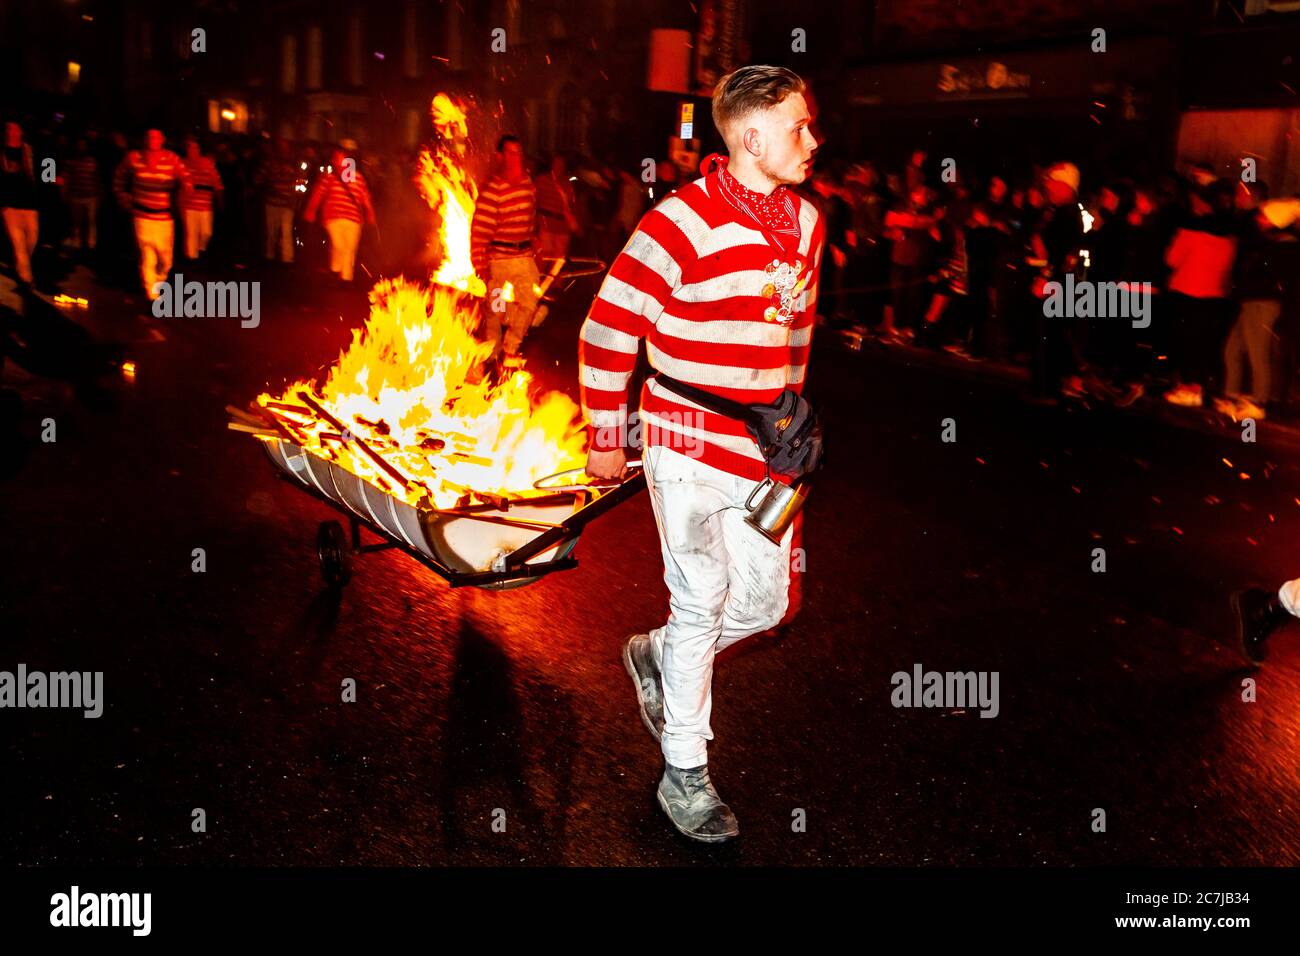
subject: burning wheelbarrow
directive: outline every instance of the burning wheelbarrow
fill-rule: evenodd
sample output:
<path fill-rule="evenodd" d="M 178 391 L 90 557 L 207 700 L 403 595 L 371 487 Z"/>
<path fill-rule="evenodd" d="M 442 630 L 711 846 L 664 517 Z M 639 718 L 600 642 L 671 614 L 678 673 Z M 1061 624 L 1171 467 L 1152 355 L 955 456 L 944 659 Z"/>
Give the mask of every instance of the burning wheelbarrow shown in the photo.
<path fill-rule="evenodd" d="M 477 337 L 475 304 L 456 290 L 385 279 L 372 290 L 370 316 L 322 379 L 300 380 L 275 393 L 264 393 L 245 410 L 228 405 L 231 429 L 255 435 L 282 476 L 345 515 L 349 532 L 337 521 L 323 522 L 317 534 L 322 576 L 334 587 L 347 583 L 353 557 L 395 546 L 456 586 L 510 588 L 577 565 L 572 553 L 583 528 L 644 486 L 639 474 L 617 486 L 577 484 L 574 466 L 585 457 L 586 435 L 578 405 L 562 391 L 541 391 L 527 369 L 514 369 L 499 380 L 479 374 L 493 351 L 493 342 Z M 380 541 L 363 544 L 362 529 L 368 529 Z"/>
<path fill-rule="evenodd" d="M 347 532 L 338 520 L 321 521 L 317 531 L 317 550 L 322 578 L 330 587 L 342 587 L 350 581 L 354 557 L 395 547 L 435 572 L 453 587 L 470 586 L 501 590 L 529 584 L 548 574 L 578 566 L 572 551 L 587 525 L 646 486 L 638 462 L 631 463 L 632 476 L 616 484 L 576 483 L 581 469 L 562 472 L 537 481 L 531 491 L 514 494 L 467 492 L 454 507 L 436 508 L 426 499 L 415 505 L 296 443 L 273 417 L 255 415 L 230 407 L 232 429 L 256 434 L 281 477 L 342 513 L 349 523 Z M 358 436 L 348 436 L 374 460 L 384 460 Z M 363 528 L 380 541 L 363 543 Z M 389 467 L 384 470 L 397 481 L 403 480 Z"/>
<path fill-rule="evenodd" d="M 556 479 L 574 480 L 587 445 L 579 406 L 562 391 L 542 392 L 523 362 L 497 363 L 499 323 L 487 323 L 489 309 L 499 312 L 505 295 L 487 298 L 486 284 L 473 262 L 471 234 L 477 190 L 467 170 L 468 128 L 465 106 L 440 93 L 430 105 L 437 142 L 420 154 L 417 181 L 438 226 L 430 241 L 437 267 L 426 284 L 401 277 L 379 280 L 370 291 L 370 314 L 332 366 L 275 393 L 264 392 L 247 411 L 230 407 L 232 429 L 256 435 L 283 478 L 344 514 L 349 531 L 337 520 L 322 522 L 317 533 L 322 576 L 334 587 L 347 583 L 355 555 L 396 547 L 455 585 L 509 589 L 576 565 L 573 550 L 585 526 L 645 486 L 639 473 L 619 485 L 555 484 Z M 540 300 L 569 288 L 575 279 L 604 271 L 597 260 L 554 259 L 535 290 Z M 363 528 L 380 540 L 364 544 Z"/>

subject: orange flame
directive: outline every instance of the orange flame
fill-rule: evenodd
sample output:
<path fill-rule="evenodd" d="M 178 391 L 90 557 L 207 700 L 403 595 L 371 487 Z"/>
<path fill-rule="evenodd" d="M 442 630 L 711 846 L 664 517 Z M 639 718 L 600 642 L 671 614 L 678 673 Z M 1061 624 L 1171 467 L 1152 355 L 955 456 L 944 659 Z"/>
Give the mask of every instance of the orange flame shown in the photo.
<path fill-rule="evenodd" d="M 497 385 L 485 377 L 485 364 L 495 346 L 474 335 L 485 286 L 471 266 L 469 237 L 477 189 L 464 167 L 465 113 L 441 93 L 433 102 L 433 119 L 444 139 L 439 149 L 422 154 L 419 179 L 425 198 L 439 214 L 440 264 L 428 287 L 402 279 L 382 280 L 370 291 L 370 315 L 329 371 L 319 390 L 310 380 L 295 381 L 277 397 L 263 392 L 257 402 L 303 407 L 303 412 L 276 409 L 302 447 L 385 489 L 411 504 L 449 508 L 473 491 L 502 495 L 529 493 L 536 479 L 582 465 L 586 438 L 579 407 L 563 392 L 532 395 L 532 374 L 517 366 Z M 308 391 L 345 426 L 345 433 L 307 411 L 296 395 Z M 355 443 L 364 442 L 407 481 L 405 489 Z"/>
<path fill-rule="evenodd" d="M 475 273 L 471 257 L 470 230 L 474 212 L 477 190 L 464 165 L 467 142 L 466 113 L 444 94 L 438 93 L 431 105 L 432 122 L 441 140 L 441 148 L 434 150 L 426 149 L 421 152 L 416 180 L 423 196 L 440 218 L 437 237 L 443 259 L 432 280 L 437 284 L 446 285 L 480 297 L 485 294 L 485 284 Z"/>

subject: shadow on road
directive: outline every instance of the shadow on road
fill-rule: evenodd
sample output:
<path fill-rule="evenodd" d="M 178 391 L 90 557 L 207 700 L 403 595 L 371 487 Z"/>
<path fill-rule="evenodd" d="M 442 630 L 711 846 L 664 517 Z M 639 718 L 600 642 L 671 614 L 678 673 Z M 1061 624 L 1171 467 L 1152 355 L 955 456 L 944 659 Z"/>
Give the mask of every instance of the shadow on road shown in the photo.
<path fill-rule="evenodd" d="M 437 799 L 447 852 L 488 851 L 491 856 L 517 861 L 526 848 L 530 863 L 562 863 L 565 844 L 565 808 L 569 806 L 575 733 L 572 707 L 558 688 L 543 688 L 539 696 L 547 702 L 544 725 L 535 722 L 531 729 L 537 740 L 529 740 L 516 675 L 507 655 L 479 629 L 468 610 L 462 614 L 453 666 L 444 735 L 447 745 Z M 545 780 L 528 780 L 529 769 L 544 771 Z M 530 754 L 534 742 L 547 752 Z"/>

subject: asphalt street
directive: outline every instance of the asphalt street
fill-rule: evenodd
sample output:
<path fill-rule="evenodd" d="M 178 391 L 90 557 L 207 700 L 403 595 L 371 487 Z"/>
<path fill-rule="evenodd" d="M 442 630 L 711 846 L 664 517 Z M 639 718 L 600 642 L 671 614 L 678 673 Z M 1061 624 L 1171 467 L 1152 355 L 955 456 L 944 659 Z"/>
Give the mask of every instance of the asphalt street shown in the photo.
<path fill-rule="evenodd" d="M 896 350 L 851 350 L 829 330 L 817 331 L 808 391 L 823 408 L 830 455 L 806 509 L 807 566 L 802 612 L 779 633 L 751 637 L 718 659 L 710 772 L 740 820 L 741 838 L 715 848 L 676 835 L 653 800 L 662 758 L 640 721 L 618 651 L 627 634 L 660 625 L 668 611 L 653 517 L 642 493 L 587 528 L 577 549 L 579 567 L 508 592 L 453 588 L 397 550 L 364 556 L 341 594 L 322 587 L 315 552 L 316 525 L 334 512 L 277 478 L 255 439 L 227 431 L 225 408 L 330 363 L 363 316 L 364 294 L 325 294 L 308 274 L 245 272 L 264 281 L 260 326 L 242 329 L 238 319 L 153 319 L 140 296 L 75 273 L 66 284 L 89 308 L 5 310 L 3 390 L 22 405 L 0 480 L 0 527 L 4 528 L 0 669 L 104 671 L 104 714 L 7 709 L 0 744 L 1 860 L 16 864 L 737 864 L 844 865 L 1300 865 L 1300 627 L 1280 636 L 1264 669 L 1246 667 L 1235 644 L 1227 600 L 1233 588 L 1300 575 L 1300 450 L 1282 429 L 1262 430 L 1257 443 L 1192 412 L 1032 407 L 1019 383 Z M 998 672 L 1000 696 L 996 718 L 969 708 L 895 708 L 891 675 L 923 670 Z M 525 348 L 540 380 L 576 395 L 576 332 L 596 282 L 577 283 Z M 356 679 L 358 701 L 341 701 L 344 679 Z M 193 549 L 205 549 L 206 572 L 192 571 Z M 194 809 L 205 810 L 206 833 L 192 830 Z"/>

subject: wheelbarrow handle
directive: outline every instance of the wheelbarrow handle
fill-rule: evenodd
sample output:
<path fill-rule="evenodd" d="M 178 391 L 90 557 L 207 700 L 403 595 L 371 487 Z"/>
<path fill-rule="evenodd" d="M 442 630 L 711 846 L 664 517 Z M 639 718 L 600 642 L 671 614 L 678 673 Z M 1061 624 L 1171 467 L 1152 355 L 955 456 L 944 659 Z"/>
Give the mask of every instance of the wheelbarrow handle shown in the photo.
<path fill-rule="evenodd" d="M 535 481 L 533 487 L 539 490 L 561 491 L 574 490 L 607 490 L 618 487 L 627 480 L 591 482 L 574 482 L 569 484 L 555 485 L 549 483 L 557 479 L 568 479 L 586 474 L 585 468 L 575 468 L 558 472 Z M 643 463 L 639 459 L 625 463 L 628 469 L 640 469 Z"/>

